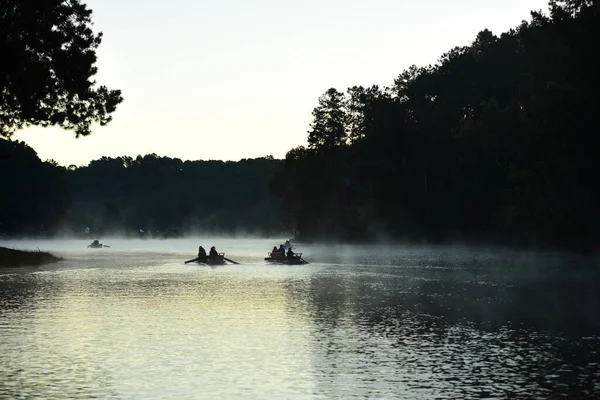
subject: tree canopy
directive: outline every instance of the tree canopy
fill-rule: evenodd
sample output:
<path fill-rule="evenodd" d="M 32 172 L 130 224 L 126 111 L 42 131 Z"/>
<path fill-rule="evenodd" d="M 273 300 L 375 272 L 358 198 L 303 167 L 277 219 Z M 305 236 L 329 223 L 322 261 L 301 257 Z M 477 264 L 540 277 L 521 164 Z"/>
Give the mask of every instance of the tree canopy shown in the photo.
<path fill-rule="evenodd" d="M 401 73 L 389 88 L 351 87 L 344 94 L 332 87 L 319 99 L 308 141 L 309 147 L 290 150 L 281 171 L 273 176 L 270 190 L 283 198 L 288 226 L 302 238 L 364 239 L 385 236 L 434 240 L 450 238 L 499 240 L 518 243 L 586 247 L 597 247 L 600 240 L 600 216 L 597 212 L 600 194 L 597 178 L 600 169 L 596 160 L 600 127 L 599 79 L 600 63 L 597 41 L 600 36 L 600 2 L 581 0 L 551 0 L 548 15 L 533 11 L 531 19 L 498 36 L 487 30 L 481 31 L 470 45 L 455 48 L 442 55 L 437 64 L 425 67 L 414 66 Z"/>
<path fill-rule="evenodd" d="M 90 134 L 93 121 L 105 126 L 111 119 L 111 115 L 122 100 L 120 91 L 97 85 L 93 77 L 96 73 L 96 50 L 101 43 L 102 33 L 94 33 L 92 29 L 91 11 L 80 0 L 1 0 L 0 5 L 0 59 L 4 60 L 0 64 L 0 136 L 9 137 L 17 130 L 30 125 L 55 126 L 74 131 L 77 136 Z"/>
<path fill-rule="evenodd" d="M 7 156 L 1 161 L 0 176 L 3 191 L 0 200 L 0 233 L 11 236 L 30 235 L 82 234 L 87 226 L 94 235 L 121 234 L 140 236 L 141 232 L 162 237 L 170 233 L 218 233 L 223 234 L 248 233 L 265 235 L 282 232 L 280 199 L 270 194 L 267 184 L 282 162 L 271 157 L 242 160 L 238 162 L 210 161 L 187 161 L 150 154 L 133 158 L 127 156 L 112 158 L 106 157 L 90 162 L 88 166 L 64 168 L 51 160 L 42 163 L 35 151 L 22 142 L 0 139 L 0 153 Z"/>

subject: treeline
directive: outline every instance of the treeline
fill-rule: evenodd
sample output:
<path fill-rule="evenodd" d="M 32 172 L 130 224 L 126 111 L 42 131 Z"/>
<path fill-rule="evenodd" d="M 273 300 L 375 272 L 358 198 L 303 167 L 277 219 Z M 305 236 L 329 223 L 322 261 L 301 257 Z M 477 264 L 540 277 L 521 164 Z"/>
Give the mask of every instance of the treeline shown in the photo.
<path fill-rule="evenodd" d="M 328 238 L 362 240 L 387 235 L 393 237 L 434 240 L 455 239 L 500 240 L 504 242 L 598 248 L 600 233 L 597 145 L 600 132 L 599 71 L 600 6 L 591 0 L 550 1 L 548 15 L 532 11 L 531 20 L 497 37 L 487 30 L 480 32 L 470 46 L 457 47 L 442 56 L 437 65 L 407 68 L 389 87 L 353 87 L 344 92 L 329 88 L 319 99 L 308 135 L 308 147 L 298 147 L 288 152 L 284 164 L 271 181 L 269 188 L 284 201 L 286 223 L 303 239 Z"/>
<path fill-rule="evenodd" d="M 208 161 L 184 161 L 154 154 L 135 157 L 104 158 L 90 162 L 88 166 L 65 168 L 51 161 L 42 162 L 31 148 L 19 141 L 0 140 L 0 173 L 2 177 L 3 194 L 0 198 L 0 235 L 83 235 L 87 227 L 91 235 L 124 234 L 135 237 L 176 237 L 186 233 L 242 234 L 266 235 L 281 232 L 281 201 L 268 192 L 268 182 L 282 162 L 271 157 L 242 160 L 238 162 Z"/>

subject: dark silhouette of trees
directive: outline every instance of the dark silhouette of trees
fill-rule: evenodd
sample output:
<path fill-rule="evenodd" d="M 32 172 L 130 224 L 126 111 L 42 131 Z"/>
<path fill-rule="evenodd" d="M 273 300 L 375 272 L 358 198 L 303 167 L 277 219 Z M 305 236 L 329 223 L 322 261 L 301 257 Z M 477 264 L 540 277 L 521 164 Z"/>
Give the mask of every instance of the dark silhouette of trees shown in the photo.
<path fill-rule="evenodd" d="M 34 151 L 23 142 L 15 141 L 8 141 L 0 139 L 0 154 L 6 155 L 0 162 L 0 185 L 1 189 L 0 202 L 0 234 L 50 234 L 65 221 L 70 203 L 70 199 L 64 175 L 64 169 L 50 162 L 42 162 Z"/>
<path fill-rule="evenodd" d="M 271 158 L 245 159 L 238 162 L 208 161 L 185 161 L 150 154 L 145 156 L 112 158 L 106 157 L 90 162 L 88 166 L 65 168 L 51 161 L 42 162 L 33 150 L 22 142 L 0 139 L 0 154 L 7 154 L 6 159 L 1 161 L 2 196 L 0 196 L 0 234 L 15 235 L 55 235 L 59 234 L 82 235 L 87 226 L 93 235 L 112 234 L 123 234 L 135 237 L 148 234 L 160 237 L 174 237 L 184 233 L 231 234 L 243 233 L 264 235 L 282 232 L 280 200 L 269 192 L 269 181 L 283 161 Z"/>
<path fill-rule="evenodd" d="M 271 177 L 279 167 L 281 160 L 264 158 L 244 160 L 237 162 L 209 161 L 185 161 L 151 154 L 145 156 L 131 157 L 103 158 L 93 161 L 86 167 L 82 167 L 66 172 L 73 204 L 68 211 L 73 226 L 80 231 L 86 226 L 103 233 L 120 233 L 136 234 L 141 230 L 159 235 L 181 233 L 214 233 L 229 234 L 240 233 L 265 234 L 281 231 L 281 214 L 280 201 L 268 191 L 268 185 Z"/>
<path fill-rule="evenodd" d="M 325 149 L 325 150 L 345 145 L 347 136 L 346 128 L 347 122 L 347 115 L 344 109 L 344 95 L 332 87 L 324 93 L 319 99 L 319 105 L 313 111 L 313 121 L 309 132 L 308 139 L 309 147 L 316 149 Z"/>
<path fill-rule="evenodd" d="M 291 231 L 303 239 L 324 238 L 362 240 L 386 237 L 437 241 L 446 239 L 493 240 L 514 243 L 597 249 L 600 242 L 600 189 L 596 181 L 599 171 L 597 160 L 600 106 L 600 53 L 596 50 L 600 31 L 600 5 L 590 0 L 551 0 L 548 15 L 533 11 L 530 20 L 498 36 L 487 30 L 481 31 L 470 45 L 451 49 L 434 65 L 408 68 L 388 87 L 353 87 L 342 93 L 331 87 L 319 99 L 308 134 L 308 146 L 290 149 L 284 162 L 268 157 L 237 162 L 179 160 L 153 155 L 99 159 L 82 168 L 40 161 L 32 150 L 20 142 L 1 141 L 3 194 L 0 199 L 0 232 L 46 231 L 64 226 L 79 232 L 89 226 L 96 232 L 206 232 L 215 233 Z M 101 37 L 90 32 L 90 12 L 79 2 L 7 1 L 0 3 L 0 53 L 16 61 L 0 64 L 0 120 L 4 137 L 25 124 L 55 124 L 87 135 L 91 121 L 107 122 L 120 98 L 119 92 L 93 88 L 95 51 Z"/>
<path fill-rule="evenodd" d="M 29 125 L 56 126 L 75 131 L 76 136 L 91 134 L 90 125 L 94 122 L 104 125 L 111 121 L 111 115 L 122 100 L 120 90 L 110 90 L 103 86 L 98 86 L 92 78 L 96 73 L 96 50 L 101 42 L 102 34 L 92 32 L 91 11 L 80 0 L 1 0 L 0 5 L 0 90 L 0 136 L 9 137 L 17 130 Z"/>
<path fill-rule="evenodd" d="M 319 100 L 309 137 L 309 147 L 290 150 L 281 171 L 272 179 L 271 190 L 283 199 L 287 225 L 303 238 L 329 237 L 348 239 L 374 238 L 379 235 L 434 240 L 451 238 L 474 239 L 495 239 L 509 242 L 595 248 L 600 238 L 600 219 L 596 209 L 600 195 L 595 179 L 599 171 L 595 157 L 598 146 L 599 84 L 600 57 L 596 49 L 600 30 L 600 10 L 596 2 L 573 1 L 550 1 L 548 15 L 533 11 L 531 20 L 499 36 L 487 30 L 481 31 L 469 46 L 457 47 L 444 54 L 437 64 L 421 68 L 413 66 L 402 73 L 388 89 L 352 87 L 345 94 L 330 88 Z"/>

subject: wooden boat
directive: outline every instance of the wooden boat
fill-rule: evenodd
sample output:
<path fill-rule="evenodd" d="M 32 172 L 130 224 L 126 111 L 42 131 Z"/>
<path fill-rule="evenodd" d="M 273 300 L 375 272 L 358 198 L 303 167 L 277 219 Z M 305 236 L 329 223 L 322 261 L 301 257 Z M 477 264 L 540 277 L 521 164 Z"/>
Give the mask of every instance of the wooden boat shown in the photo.
<path fill-rule="evenodd" d="M 226 263 L 226 258 L 224 257 L 225 253 L 219 253 L 214 257 L 212 258 L 209 256 L 198 257 L 192 260 L 189 260 L 185 262 L 186 264 L 191 262 L 195 262 L 199 264 L 216 265 L 225 265 Z"/>
<path fill-rule="evenodd" d="M 295 253 L 290 257 L 283 253 L 278 253 L 276 254 L 272 253 L 268 253 L 268 257 L 264 260 L 269 262 L 282 264 L 295 265 L 307 264 L 308 262 L 302 259 L 302 253 Z"/>

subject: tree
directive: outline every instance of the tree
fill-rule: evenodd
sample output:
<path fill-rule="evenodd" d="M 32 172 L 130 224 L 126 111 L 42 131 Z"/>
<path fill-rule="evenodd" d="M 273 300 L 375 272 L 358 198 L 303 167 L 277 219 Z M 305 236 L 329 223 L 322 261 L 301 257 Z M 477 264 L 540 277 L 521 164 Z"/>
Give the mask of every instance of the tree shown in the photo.
<path fill-rule="evenodd" d="M 376 107 L 377 101 L 385 97 L 377 85 L 365 89 L 363 86 L 353 86 L 347 90 L 346 111 L 347 115 L 348 137 L 350 143 L 354 143 L 364 138 L 369 130 L 369 125 L 372 124 L 373 115 L 373 111 Z"/>
<path fill-rule="evenodd" d="M 312 111 L 313 119 L 308 138 L 309 147 L 314 149 L 317 148 L 329 149 L 341 146 L 345 144 L 347 139 L 347 133 L 346 129 L 347 123 L 347 115 L 344 108 L 345 99 L 344 94 L 338 91 L 334 88 L 329 88 L 319 99 L 319 105 Z"/>
<path fill-rule="evenodd" d="M 103 86 L 98 86 L 92 78 L 96 73 L 96 50 L 101 42 L 102 34 L 92 32 L 91 10 L 79 0 L 1 0 L 0 5 L 0 57 L 3 61 L 0 65 L 0 136 L 9 137 L 17 130 L 29 125 L 58 126 L 64 129 L 75 131 L 76 136 L 90 134 L 93 121 L 103 125 L 111 121 L 111 115 L 122 100 L 120 90 L 110 90 Z"/>
<path fill-rule="evenodd" d="M 549 3 L 550 10 L 552 15 L 555 16 L 561 11 L 573 16 L 577 16 L 579 14 L 585 9 L 591 8 L 595 5 L 596 9 L 600 11 L 600 3 L 596 0 L 550 0 Z"/>
<path fill-rule="evenodd" d="M 600 185 L 595 184 L 600 170 L 596 155 L 600 125 L 599 79 L 600 57 L 596 50 L 600 29 L 600 0 L 549 0 L 549 15 L 533 11 L 531 20 L 497 36 L 483 29 L 469 46 L 456 47 L 441 56 L 437 64 L 421 68 L 412 66 L 401 74 L 389 88 L 350 87 L 344 96 L 331 88 L 319 100 L 309 134 L 309 148 L 288 152 L 283 171 L 273 182 L 272 190 L 283 198 L 286 213 L 293 218 L 303 239 L 323 237 L 348 238 L 377 237 L 379 233 L 437 240 L 449 237 L 468 239 L 499 239 L 515 243 L 539 244 L 598 249 L 600 217 L 596 210 L 600 197 Z"/>
<path fill-rule="evenodd" d="M 66 211 L 71 203 L 66 184 L 64 169 L 55 165 L 51 162 L 42 162 L 34 151 L 23 142 L 0 139 L 0 154 L 5 154 L 6 158 L 0 162 L 0 176 L 2 191 L 0 198 L 0 234 L 35 234 L 50 229 L 57 228 L 66 216 Z"/>

